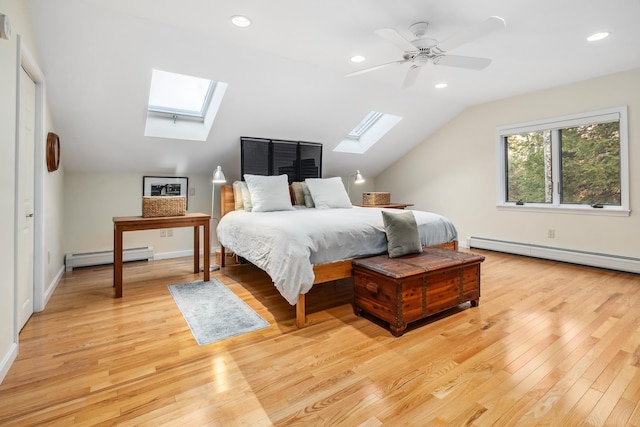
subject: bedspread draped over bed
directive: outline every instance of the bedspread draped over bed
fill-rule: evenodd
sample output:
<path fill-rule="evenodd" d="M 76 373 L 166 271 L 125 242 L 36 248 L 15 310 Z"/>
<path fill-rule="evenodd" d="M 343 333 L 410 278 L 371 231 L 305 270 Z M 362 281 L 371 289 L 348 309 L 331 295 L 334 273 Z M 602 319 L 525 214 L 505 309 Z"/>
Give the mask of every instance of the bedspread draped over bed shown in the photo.
<path fill-rule="evenodd" d="M 317 265 L 387 252 L 387 243 L 381 213 L 383 209 L 354 207 L 350 209 L 301 209 L 273 212 L 255 212 L 235 211 L 227 213 L 220 221 L 217 230 L 218 241 L 227 249 L 246 259 L 268 273 L 278 290 L 291 305 L 296 304 L 299 294 L 307 293 L 313 285 L 314 279 L 313 265 Z M 457 231 L 452 223 L 438 214 L 414 210 L 422 245 L 426 246 L 450 242 L 457 240 Z M 384 209 L 391 212 L 399 212 L 392 209 Z"/>

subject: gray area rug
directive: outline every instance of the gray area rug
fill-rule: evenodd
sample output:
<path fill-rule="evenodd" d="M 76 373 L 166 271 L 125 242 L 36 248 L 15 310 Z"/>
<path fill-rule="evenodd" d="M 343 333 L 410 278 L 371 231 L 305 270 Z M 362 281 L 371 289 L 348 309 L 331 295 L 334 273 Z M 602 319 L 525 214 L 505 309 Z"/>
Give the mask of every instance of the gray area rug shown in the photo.
<path fill-rule="evenodd" d="M 169 285 L 169 290 L 191 330 L 194 337 L 199 345 L 203 345 L 266 327 L 270 325 L 217 279 L 213 278 L 209 282 L 199 281 L 180 284 Z"/>

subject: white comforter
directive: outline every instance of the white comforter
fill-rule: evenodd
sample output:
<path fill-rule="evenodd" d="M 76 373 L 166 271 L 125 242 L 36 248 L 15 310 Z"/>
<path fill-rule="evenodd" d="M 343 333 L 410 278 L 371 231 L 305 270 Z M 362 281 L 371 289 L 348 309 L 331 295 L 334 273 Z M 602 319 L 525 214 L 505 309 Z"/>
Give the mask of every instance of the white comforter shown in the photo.
<path fill-rule="evenodd" d="M 221 219 L 217 228 L 217 238 L 222 245 L 267 272 L 280 292 L 291 305 L 296 304 L 299 294 L 308 292 L 314 283 L 313 265 L 321 264 L 387 252 L 387 243 L 382 220 L 381 209 L 353 207 L 352 209 L 298 209 L 290 211 L 266 212 L 256 212 L 234 211 L 227 214 Z M 420 211 L 412 211 L 415 215 L 423 246 L 457 241 L 457 231 L 451 222 L 437 214 Z"/>

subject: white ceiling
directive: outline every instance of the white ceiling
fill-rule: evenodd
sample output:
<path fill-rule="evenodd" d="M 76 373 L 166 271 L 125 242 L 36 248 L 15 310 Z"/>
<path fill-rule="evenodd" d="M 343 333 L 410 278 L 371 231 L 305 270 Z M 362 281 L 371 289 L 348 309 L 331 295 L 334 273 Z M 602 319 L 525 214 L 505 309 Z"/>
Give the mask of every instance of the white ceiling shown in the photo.
<path fill-rule="evenodd" d="M 219 163 L 233 179 L 240 175 L 240 135 L 320 142 L 324 144 L 324 176 L 345 175 L 357 168 L 370 177 L 379 173 L 468 106 L 484 102 L 640 67 L 640 0 L 402 0 L 27 0 L 40 65 L 47 79 L 47 95 L 54 126 L 61 139 L 63 164 L 66 170 L 180 174 L 210 173 Z M 208 139 L 202 142 L 143 137 L 152 68 L 228 82 L 228 89 Z M 408 27 L 419 20 L 431 23 L 427 35 L 442 41 L 494 15 L 506 19 L 507 28 L 455 49 L 452 54 L 493 58 L 491 66 L 479 72 L 429 64 L 422 69 L 414 88 L 400 89 L 406 69 L 403 64 L 348 78 L 344 74 L 374 65 L 402 59 L 399 49 L 373 33 L 378 28 L 391 27 L 411 39 Z M 371 109 L 403 117 L 402 121 L 364 155 L 336 153 L 331 150 Z M 245 14 L 254 22 L 249 28 L 237 28 L 229 22 L 230 15 Z M 585 37 L 597 31 L 611 31 L 611 37 L 596 43 L 587 43 Z M 355 54 L 365 55 L 366 63 L 354 64 L 348 59 Z M 449 86 L 443 90 L 434 89 L 435 83 L 445 81 Z"/>

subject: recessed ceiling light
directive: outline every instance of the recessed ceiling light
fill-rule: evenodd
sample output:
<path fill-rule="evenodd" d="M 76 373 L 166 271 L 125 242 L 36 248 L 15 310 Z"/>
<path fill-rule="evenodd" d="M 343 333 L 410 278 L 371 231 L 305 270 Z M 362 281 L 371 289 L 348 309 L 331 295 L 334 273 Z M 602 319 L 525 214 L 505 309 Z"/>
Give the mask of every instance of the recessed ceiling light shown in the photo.
<path fill-rule="evenodd" d="M 251 25 L 251 20 L 248 18 L 244 16 L 240 15 L 235 15 L 231 17 L 231 22 L 235 25 L 239 27 L 247 27 Z"/>
<path fill-rule="evenodd" d="M 588 37 L 587 40 L 591 42 L 601 40 L 609 36 L 611 34 L 608 32 L 598 32 L 600 33 L 596 33 Z"/>
<path fill-rule="evenodd" d="M 435 85 L 435 88 L 440 89 L 446 88 L 448 86 L 447 83 L 439 83 Z"/>
<path fill-rule="evenodd" d="M 366 58 L 364 56 L 358 55 L 354 55 L 356 56 L 352 56 L 350 59 L 352 62 L 357 63 L 363 62 Z"/>

